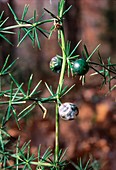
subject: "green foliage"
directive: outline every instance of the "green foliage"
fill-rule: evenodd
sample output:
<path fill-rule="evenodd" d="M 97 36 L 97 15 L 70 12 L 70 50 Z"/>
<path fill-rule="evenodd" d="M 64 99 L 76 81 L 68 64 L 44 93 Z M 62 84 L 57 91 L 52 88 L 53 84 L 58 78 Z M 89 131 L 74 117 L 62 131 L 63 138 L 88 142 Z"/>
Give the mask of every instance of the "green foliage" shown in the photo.
<path fill-rule="evenodd" d="M 91 158 L 85 163 L 83 162 L 81 158 L 80 158 L 77 164 L 76 164 L 72 162 L 72 164 L 76 169 L 77 170 L 100 170 L 101 169 L 100 162 L 96 160 L 94 160 Z M 83 165 L 84 164 L 86 165 Z"/>
<path fill-rule="evenodd" d="M 4 12 L 3 10 L 2 13 L 0 15 L 0 37 L 2 38 L 8 43 L 12 45 L 13 45 L 6 37 L 4 34 L 16 34 L 14 32 L 5 30 L 3 27 L 5 23 L 6 23 L 9 18 L 8 16 L 5 20 L 2 20 Z"/>
<path fill-rule="evenodd" d="M 0 106 L 5 106 L 2 115 L 0 126 L 0 165 L 2 169 L 27 169 L 32 170 L 33 166 L 37 169 L 44 169 L 48 168 L 52 170 L 63 170 L 67 166 L 69 162 L 65 160 L 66 149 L 63 153 L 63 150 L 59 148 L 59 107 L 62 103 L 62 98 L 70 92 L 74 88 L 75 84 L 70 87 L 66 86 L 64 80 L 67 69 L 68 71 L 68 77 L 73 76 L 72 67 L 72 62 L 73 62 L 80 58 L 85 58 L 86 62 L 90 68 L 94 71 L 90 76 L 98 75 L 102 77 L 101 87 L 108 83 L 109 91 L 115 90 L 116 86 L 111 84 L 116 77 L 116 64 L 111 64 L 110 56 L 105 64 L 98 50 L 99 44 L 89 55 L 89 53 L 85 44 L 83 48 L 82 55 L 75 54 L 77 49 L 82 41 L 77 42 L 73 50 L 71 52 L 71 42 L 65 40 L 65 32 L 63 23 L 64 15 L 69 11 L 72 6 L 65 10 L 65 0 L 60 0 L 58 3 L 58 16 L 56 16 L 50 11 L 44 8 L 45 12 L 49 14 L 52 18 L 45 20 L 43 19 L 44 13 L 37 20 L 37 13 L 35 10 L 32 17 L 26 20 L 29 6 L 25 5 L 21 18 L 19 19 L 17 15 L 8 3 L 8 6 L 14 18 L 16 25 L 7 26 L 5 27 L 4 25 L 9 18 L 3 19 L 4 10 L 0 15 L 0 37 L 4 39 L 8 43 L 12 45 L 12 43 L 6 38 L 5 34 L 16 34 L 12 29 L 18 29 L 17 37 L 18 37 L 18 47 L 28 36 L 34 46 L 36 42 L 39 49 L 40 45 L 39 35 L 41 34 L 45 37 L 50 38 L 52 34 L 54 29 L 56 29 L 58 33 L 58 44 L 61 48 L 62 56 L 57 55 L 61 62 L 59 81 L 57 86 L 57 90 L 55 91 L 52 86 L 45 83 L 45 87 L 49 91 L 50 95 L 47 97 L 40 97 L 39 94 L 41 92 L 39 89 L 43 80 L 39 81 L 33 89 L 33 75 L 31 75 L 26 85 L 27 89 L 24 90 L 24 83 L 19 84 L 13 73 L 13 69 L 15 62 L 16 64 L 17 59 L 12 62 L 13 63 L 7 64 L 10 56 L 9 54 L 0 70 Z M 55 104 L 56 109 L 55 113 L 56 117 L 55 122 L 56 127 L 55 132 L 55 151 L 52 151 L 49 147 L 42 156 L 41 153 L 41 148 L 39 145 L 37 157 L 31 153 L 30 148 L 30 142 L 24 143 L 21 147 L 20 142 L 20 137 L 18 137 L 18 140 L 14 139 L 8 132 L 7 128 L 7 122 L 9 122 L 12 117 L 14 118 L 18 128 L 20 129 L 20 121 L 26 117 L 31 113 L 34 108 L 39 106 L 43 113 L 43 118 L 45 118 L 47 113 L 47 109 L 44 105 L 44 103 L 51 103 L 51 102 Z M 72 163 L 76 170 L 82 170 L 98 170 L 100 169 L 98 165 L 95 161 L 91 162 L 90 159 L 84 166 L 80 158 L 79 164 Z M 48 23 L 48 22 L 52 23 L 50 31 L 45 30 L 40 26 Z M 2 81 L 5 76 L 9 77 L 9 84 L 7 88 L 3 86 L 3 82 Z M 95 53 L 98 52 L 98 62 L 90 61 Z M 86 75 L 79 76 L 82 80 L 82 83 L 84 86 Z M 16 149 L 12 150 L 8 149 L 8 145 L 11 145 L 11 142 Z M 11 160 L 14 163 L 11 166 Z M 49 2 L 52 4 L 52 1 Z M 16 147 L 15 144 L 15 140 L 16 142 Z"/>

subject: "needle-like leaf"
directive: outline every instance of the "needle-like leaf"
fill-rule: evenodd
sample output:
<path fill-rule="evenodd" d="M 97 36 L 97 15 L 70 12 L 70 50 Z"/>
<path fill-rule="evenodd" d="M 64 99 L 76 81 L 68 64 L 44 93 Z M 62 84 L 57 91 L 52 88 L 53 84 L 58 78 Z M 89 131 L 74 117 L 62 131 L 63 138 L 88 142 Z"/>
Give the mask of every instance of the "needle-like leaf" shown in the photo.
<path fill-rule="evenodd" d="M 29 96 L 31 97 L 31 96 L 35 94 L 35 93 L 42 81 L 41 79 L 32 91 Z"/>
<path fill-rule="evenodd" d="M 25 117 L 26 116 L 35 108 L 36 104 L 34 101 L 33 103 L 28 106 L 24 109 L 18 114 L 18 121 Z"/>

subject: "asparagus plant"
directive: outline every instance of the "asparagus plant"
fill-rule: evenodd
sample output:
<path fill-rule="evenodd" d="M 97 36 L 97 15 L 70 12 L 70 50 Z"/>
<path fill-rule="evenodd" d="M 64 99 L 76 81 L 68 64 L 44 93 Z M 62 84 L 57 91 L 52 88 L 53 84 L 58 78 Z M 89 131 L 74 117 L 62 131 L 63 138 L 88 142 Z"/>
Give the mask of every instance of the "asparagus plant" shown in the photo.
<path fill-rule="evenodd" d="M 74 55 L 81 42 L 81 40 L 77 43 L 71 52 L 71 42 L 65 39 L 64 17 L 68 11 L 69 13 L 72 6 L 65 10 L 65 0 L 59 0 L 58 5 L 58 15 L 53 14 L 49 9 L 44 8 L 44 15 L 48 15 L 50 18 L 46 20 L 43 18 L 43 14 L 37 21 L 37 15 L 35 10 L 32 18 L 26 19 L 27 14 L 29 6 L 25 5 L 21 18 L 20 20 L 15 12 L 8 3 L 8 6 L 16 21 L 16 25 L 4 26 L 8 19 L 2 20 L 4 12 L 1 13 L 0 18 L 0 37 L 4 39 L 8 43 L 11 45 L 13 44 L 6 38 L 5 34 L 15 34 L 14 29 L 18 29 L 17 35 L 18 35 L 18 46 L 24 41 L 27 36 L 29 37 L 34 47 L 36 42 L 39 49 L 40 47 L 39 33 L 40 34 L 47 38 L 50 38 L 55 29 L 58 35 L 58 44 L 60 48 L 62 53 L 61 55 L 57 54 L 53 58 L 51 57 L 50 65 L 49 66 L 52 71 L 59 75 L 59 79 L 57 87 L 56 92 L 50 88 L 46 82 L 45 85 L 50 94 L 50 97 L 38 97 L 40 91 L 38 90 L 41 85 L 42 80 L 38 81 L 37 85 L 32 89 L 33 75 L 31 75 L 27 83 L 28 87 L 26 91 L 23 90 L 23 83 L 19 84 L 12 72 L 12 68 L 17 61 L 17 59 L 8 65 L 8 62 L 10 55 L 7 57 L 0 71 L 0 104 L 1 106 L 5 105 L 7 109 L 6 109 L 1 121 L 0 130 L 0 164 L 1 168 L 6 169 L 31 169 L 34 164 L 35 169 L 55 169 L 57 170 L 64 169 L 66 165 L 67 167 L 68 161 L 63 158 L 67 150 L 63 151 L 59 146 L 59 118 L 63 119 L 66 121 L 74 120 L 78 116 L 79 112 L 78 106 L 74 103 L 67 101 L 64 103 L 62 103 L 62 98 L 66 95 L 73 89 L 74 85 L 68 88 L 65 84 L 65 73 L 70 77 L 80 76 L 83 86 L 85 82 L 86 74 L 88 73 L 89 69 L 93 69 L 91 76 L 96 76 L 94 75 L 99 74 L 103 79 L 101 83 L 103 87 L 107 82 L 109 86 L 109 91 L 113 91 L 116 85 L 111 86 L 111 81 L 116 78 L 116 64 L 112 64 L 109 57 L 107 65 L 105 64 L 100 54 L 98 49 L 99 45 L 95 48 L 90 55 L 85 44 L 83 48 L 82 56 L 78 55 Z M 20 121 L 30 113 L 35 107 L 39 106 L 43 113 L 43 118 L 46 118 L 47 110 L 44 105 L 44 103 L 51 103 L 52 101 L 55 105 L 55 154 L 49 147 L 42 156 L 41 153 L 41 147 L 38 148 L 38 155 L 36 158 L 30 151 L 30 140 L 28 143 L 24 143 L 20 148 L 20 137 L 18 138 L 15 151 L 9 150 L 7 149 L 7 145 L 12 141 L 13 137 L 8 133 L 7 128 L 7 122 L 11 120 L 9 119 L 14 116 L 17 125 L 20 130 Z M 76 170 L 77 169 L 85 170 L 90 168 L 94 170 L 93 164 L 90 165 L 90 161 L 88 161 L 84 169 L 81 161 L 79 165 L 73 164 Z M 10 79 L 10 88 L 4 91 L 2 79 L 7 75 Z M 41 25 L 49 23 L 49 21 L 52 25 L 50 31 L 41 28 Z M 15 106 L 20 107 L 28 102 L 26 101 L 30 101 L 30 105 L 24 107 L 18 114 Z M 95 52 L 98 52 L 98 63 L 91 61 L 91 59 Z M 22 30 L 24 33 L 21 38 L 21 34 Z M 13 164 L 9 163 L 13 159 Z M 50 1 L 51 5 L 53 3 Z"/>

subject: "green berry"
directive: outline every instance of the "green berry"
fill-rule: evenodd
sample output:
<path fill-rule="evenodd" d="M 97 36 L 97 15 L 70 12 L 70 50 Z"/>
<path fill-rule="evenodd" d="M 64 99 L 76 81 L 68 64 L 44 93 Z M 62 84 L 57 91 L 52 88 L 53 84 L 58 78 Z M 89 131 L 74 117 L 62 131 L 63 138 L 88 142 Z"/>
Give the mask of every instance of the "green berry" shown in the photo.
<path fill-rule="evenodd" d="M 53 72 L 60 73 L 62 65 L 62 59 L 57 56 L 56 56 L 52 58 L 50 62 L 50 68 Z"/>
<path fill-rule="evenodd" d="M 72 70 L 74 75 L 78 74 L 79 75 L 84 75 L 88 72 L 89 68 L 89 66 L 85 59 L 83 58 L 82 58 L 75 60 L 72 64 Z"/>

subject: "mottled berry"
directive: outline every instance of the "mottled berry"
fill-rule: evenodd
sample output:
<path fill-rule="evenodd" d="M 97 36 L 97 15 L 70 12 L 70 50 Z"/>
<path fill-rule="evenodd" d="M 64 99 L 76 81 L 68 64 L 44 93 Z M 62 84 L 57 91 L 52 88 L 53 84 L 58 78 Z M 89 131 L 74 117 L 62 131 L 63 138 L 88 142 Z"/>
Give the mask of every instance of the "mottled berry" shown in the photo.
<path fill-rule="evenodd" d="M 62 119 L 67 120 L 74 120 L 77 116 L 79 114 L 79 110 L 76 105 L 72 103 L 67 102 L 62 104 L 61 104 L 59 108 L 59 114 Z"/>
<path fill-rule="evenodd" d="M 56 56 L 52 58 L 50 62 L 50 68 L 53 72 L 57 73 L 60 73 L 62 65 L 62 59 L 57 56 Z"/>

